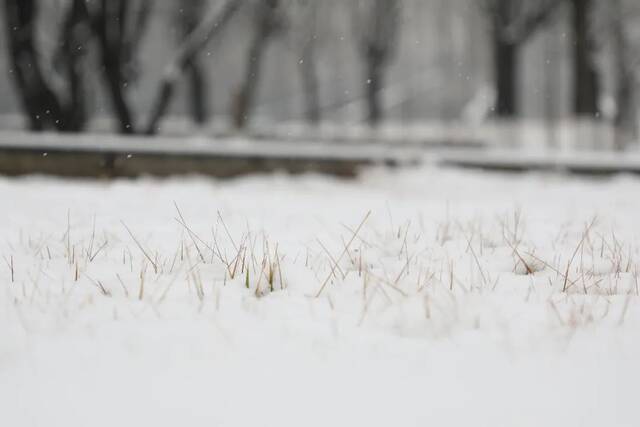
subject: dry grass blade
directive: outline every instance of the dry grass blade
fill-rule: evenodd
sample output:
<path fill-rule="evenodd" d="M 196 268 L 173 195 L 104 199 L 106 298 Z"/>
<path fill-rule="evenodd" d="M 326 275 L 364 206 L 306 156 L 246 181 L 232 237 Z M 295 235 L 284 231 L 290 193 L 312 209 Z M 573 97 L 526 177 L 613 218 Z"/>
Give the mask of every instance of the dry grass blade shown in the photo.
<path fill-rule="evenodd" d="M 174 200 L 174 205 L 176 209 L 179 216 L 179 220 L 175 219 L 187 230 L 187 233 L 192 241 L 198 253 L 199 257 L 203 263 L 207 263 L 206 262 L 205 258 L 200 249 L 197 243 L 195 238 L 197 235 L 191 231 L 191 230 L 187 225 L 186 221 L 176 202 Z M 211 250 L 214 250 L 208 246 L 203 240 L 198 237 L 201 242 Z"/>
<path fill-rule="evenodd" d="M 227 226 L 220 212 L 218 211 L 217 210 L 217 215 L 219 220 L 223 227 L 227 236 L 232 244 L 235 250 L 238 251 L 239 249 L 231 235 Z"/>
<path fill-rule="evenodd" d="M 130 297 L 129 296 L 129 292 L 127 288 L 124 283 L 124 282 L 119 274 L 116 274 L 116 276 L 124 292 L 126 298 Z"/>
<path fill-rule="evenodd" d="M 377 280 L 376 285 L 380 287 L 380 290 L 384 292 L 384 289 L 382 289 L 381 285 L 385 285 L 395 291 L 399 294 L 404 297 L 408 297 L 408 294 L 397 286 L 397 282 L 393 283 L 388 279 L 374 273 L 370 271 L 367 271 L 368 276 Z M 391 303 L 391 300 L 385 292 L 385 294 Z M 400 275 L 403 273 L 401 271 Z"/>
<path fill-rule="evenodd" d="M 569 275 L 569 271 L 572 264 L 579 251 L 583 247 L 584 243 L 588 237 L 591 229 L 594 225 L 598 217 L 594 217 L 587 227 L 586 227 L 584 232 L 580 241 L 576 247 L 567 265 L 566 270 L 564 277 L 563 289 L 562 290 L 564 293 L 568 287 Z"/>
<path fill-rule="evenodd" d="M 109 241 L 105 241 L 100 247 L 98 247 L 96 251 L 92 254 L 89 251 L 89 261 L 92 262 L 103 249 L 107 246 L 108 242 Z"/>
<path fill-rule="evenodd" d="M 90 282 L 92 282 L 100 291 L 104 296 L 111 297 L 112 295 L 110 291 L 106 289 L 102 283 L 98 280 L 96 280 L 91 277 L 85 273 L 84 276 L 88 278 Z"/>
<path fill-rule="evenodd" d="M 537 261 L 541 263 L 546 267 L 549 268 L 557 274 L 563 278 L 571 284 L 572 286 L 576 284 L 576 282 L 571 280 L 569 277 L 552 265 L 548 263 L 534 254 L 527 251 L 527 255 L 531 257 Z"/>
<path fill-rule="evenodd" d="M 342 259 L 348 251 L 350 246 L 357 237 L 362 228 L 370 216 L 372 211 L 368 211 L 364 218 L 353 233 L 350 239 L 341 254 L 338 258 L 336 263 L 333 266 L 329 274 L 322 284 L 315 297 L 316 299 L 320 296 L 334 274 L 338 264 Z"/>
<path fill-rule="evenodd" d="M 158 268 L 157 264 L 153 259 L 147 252 L 142 245 L 134 235 L 127 225 L 123 222 L 125 221 L 120 221 L 121 223 L 127 231 L 132 239 L 136 244 L 145 257 L 151 264 L 154 268 L 155 273 L 157 274 L 158 270 Z"/>
<path fill-rule="evenodd" d="M 526 261 L 520 254 L 516 246 L 513 245 L 508 239 L 504 233 L 503 237 L 508 246 L 512 249 L 513 252 L 519 260 L 524 266 L 528 275 L 530 275 L 534 273 L 534 271 Z"/>
<path fill-rule="evenodd" d="M 624 323 L 628 309 L 629 309 L 629 305 L 633 296 L 630 292 L 626 298 L 624 304 L 618 323 L 620 326 Z"/>
<path fill-rule="evenodd" d="M 346 277 L 346 276 L 343 270 L 342 270 L 333 256 L 330 252 L 319 239 L 316 239 L 316 240 L 325 253 L 326 253 L 333 265 L 336 265 L 339 272 L 343 279 Z M 338 279 L 337 276 L 336 279 Z"/>
<path fill-rule="evenodd" d="M 467 238 L 467 242 L 468 244 L 467 248 L 471 253 L 478 268 L 479 272 L 480 272 L 483 283 L 483 285 L 487 285 L 488 281 L 484 273 L 484 272 L 477 255 L 472 245 L 472 238 Z M 525 267 L 526 267 L 528 272 L 532 271 L 531 270 L 525 263 Z"/>
<path fill-rule="evenodd" d="M 14 268 L 14 260 L 12 255 L 11 255 L 8 260 L 4 255 L 3 258 L 10 272 L 11 279 L 11 283 L 14 283 L 15 279 Z"/>

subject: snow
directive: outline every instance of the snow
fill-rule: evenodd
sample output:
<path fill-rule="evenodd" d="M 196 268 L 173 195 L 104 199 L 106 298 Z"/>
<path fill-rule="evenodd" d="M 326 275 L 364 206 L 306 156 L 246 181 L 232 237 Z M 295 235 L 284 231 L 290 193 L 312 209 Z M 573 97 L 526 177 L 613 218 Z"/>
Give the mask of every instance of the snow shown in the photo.
<path fill-rule="evenodd" d="M 216 425 L 222 426 L 427 425 L 522 426 L 636 426 L 638 417 L 636 390 L 640 380 L 640 308 L 637 284 L 640 180 L 627 176 L 596 180 L 549 174 L 493 174 L 425 167 L 395 171 L 372 169 L 353 182 L 312 175 L 293 178 L 282 175 L 256 176 L 224 181 L 195 177 L 160 180 L 79 181 L 36 177 L 0 180 L 0 197 L 3 202 L 0 284 L 0 423 L 13 426 Z"/>

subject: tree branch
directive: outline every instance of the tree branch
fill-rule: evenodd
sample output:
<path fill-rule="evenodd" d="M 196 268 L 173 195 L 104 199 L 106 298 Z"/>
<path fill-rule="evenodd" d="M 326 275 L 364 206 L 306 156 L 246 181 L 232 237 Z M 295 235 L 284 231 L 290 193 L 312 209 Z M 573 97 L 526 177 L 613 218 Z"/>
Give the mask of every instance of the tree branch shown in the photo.
<path fill-rule="evenodd" d="M 190 62 L 198 52 L 206 46 L 214 37 L 218 35 L 234 15 L 245 0 L 227 0 L 220 6 L 212 8 L 207 14 L 202 21 L 186 39 L 166 68 L 156 97 L 148 123 L 145 128 L 145 133 L 149 135 L 155 134 L 158 130 L 159 124 L 166 113 L 174 94 L 175 85 L 178 79 L 184 72 Z"/>

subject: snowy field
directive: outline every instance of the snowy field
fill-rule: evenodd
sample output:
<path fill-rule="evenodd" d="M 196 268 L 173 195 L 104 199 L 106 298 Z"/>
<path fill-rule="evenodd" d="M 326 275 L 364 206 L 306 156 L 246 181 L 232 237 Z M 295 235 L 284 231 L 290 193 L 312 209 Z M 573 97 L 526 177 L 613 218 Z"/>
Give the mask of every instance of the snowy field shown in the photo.
<path fill-rule="evenodd" d="M 640 300 L 638 294 L 640 179 L 624 176 L 600 181 L 554 175 L 506 175 L 427 168 L 403 171 L 372 170 L 354 182 L 316 176 L 263 176 L 224 181 L 195 178 L 130 181 L 66 181 L 37 177 L 0 180 L 2 203 L 0 293 L 0 426 L 444 426 L 640 426 Z"/>

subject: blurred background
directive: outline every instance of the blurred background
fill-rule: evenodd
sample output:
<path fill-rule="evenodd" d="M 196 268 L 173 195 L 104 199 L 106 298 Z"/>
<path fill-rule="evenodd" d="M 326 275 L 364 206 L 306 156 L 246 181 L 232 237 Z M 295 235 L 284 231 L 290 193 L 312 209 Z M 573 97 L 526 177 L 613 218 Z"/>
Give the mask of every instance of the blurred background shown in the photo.
<path fill-rule="evenodd" d="M 204 135 L 221 138 L 230 135 L 276 139 L 350 141 L 480 143 L 557 150 L 569 149 L 634 150 L 638 136 L 638 66 L 640 59 L 640 2 L 636 0 L 74 0 L 3 0 L 0 40 L 0 129 L 5 130 L 161 135 Z"/>

